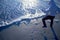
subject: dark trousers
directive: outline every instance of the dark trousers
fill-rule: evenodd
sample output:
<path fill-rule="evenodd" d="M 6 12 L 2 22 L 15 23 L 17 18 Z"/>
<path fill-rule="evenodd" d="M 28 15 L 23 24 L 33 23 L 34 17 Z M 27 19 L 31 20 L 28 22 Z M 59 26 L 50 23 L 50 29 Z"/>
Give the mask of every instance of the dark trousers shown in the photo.
<path fill-rule="evenodd" d="M 48 15 L 49 16 L 44 17 L 42 20 L 44 26 L 46 27 L 46 22 L 44 21 L 50 19 L 51 20 L 50 27 L 54 26 L 53 25 L 53 21 L 55 17 L 56 16 L 52 16 Z"/>

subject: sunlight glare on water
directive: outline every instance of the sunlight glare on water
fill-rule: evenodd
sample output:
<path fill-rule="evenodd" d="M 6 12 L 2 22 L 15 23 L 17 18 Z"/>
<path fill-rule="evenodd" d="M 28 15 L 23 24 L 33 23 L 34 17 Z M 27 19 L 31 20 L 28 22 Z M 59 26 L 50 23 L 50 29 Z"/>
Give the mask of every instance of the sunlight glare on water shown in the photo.
<path fill-rule="evenodd" d="M 43 0 L 14 0 L 12 1 L 12 0 L 10 0 L 10 1 L 9 0 L 5 0 L 5 4 L 2 5 L 5 5 L 5 6 L 3 6 L 5 10 L 4 11 L 5 11 L 5 13 L 0 13 L 3 14 L 5 17 L 4 17 L 1 15 L 1 17 L 5 18 L 3 20 L 0 20 L 4 22 L 1 22 L 2 24 L 1 25 L 3 25 L 4 24 L 5 25 L 5 24 L 9 24 L 18 21 L 18 20 L 21 20 L 26 18 L 34 18 L 34 17 L 39 17 L 45 15 L 45 13 L 43 11 L 41 11 L 41 9 L 45 9 L 46 8 L 49 7 L 48 3 L 43 1 Z M 6 6 L 6 5 L 8 5 Z M 9 2 L 8 1 L 9 1 Z M 12 4 L 11 4 L 12 3 Z M 5 14 L 6 13 L 6 14 Z M 2 18 L 1 18 L 2 19 Z M 4 21 L 5 21 L 5 22 Z"/>
<path fill-rule="evenodd" d="M 32 8 L 37 6 L 38 2 L 38 0 L 22 0 L 23 4 L 23 8 Z"/>

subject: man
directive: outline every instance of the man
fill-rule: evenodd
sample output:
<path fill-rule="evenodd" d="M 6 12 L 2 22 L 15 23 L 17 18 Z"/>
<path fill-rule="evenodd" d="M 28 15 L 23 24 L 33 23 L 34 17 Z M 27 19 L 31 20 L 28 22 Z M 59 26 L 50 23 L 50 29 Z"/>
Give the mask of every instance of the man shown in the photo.
<path fill-rule="evenodd" d="M 53 21 L 58 10 L 58 8 L 55 3 L 54 0 L 52 0 L 49 2 L 50 8 L 47 8 L 46 11 L 43 10 L 41 11 L 48 12 L 48 13 L 42 20 L 44 27 L 43 25 L 43 29 L 45 27 L 47 27 L 45 21 L 46 20 L 50 19 L 51 20 L 50 27 L 54 26 L 53 25 Z"/>

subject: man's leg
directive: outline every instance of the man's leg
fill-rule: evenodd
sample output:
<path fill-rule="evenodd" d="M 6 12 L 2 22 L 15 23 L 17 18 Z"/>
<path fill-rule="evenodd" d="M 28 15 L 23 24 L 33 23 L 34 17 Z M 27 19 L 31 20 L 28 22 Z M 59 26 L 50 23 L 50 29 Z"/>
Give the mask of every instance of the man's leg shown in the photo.
<path fill-rule="evenodd" d="M 54 26 L 53 25 L 53 19 L 51 19 L 50 27 Z"/>
<path fill-rule="evenodd" d="M 44 26 L 42 27 L 47 27 L 46 24 L 45 20 L 49 19 L 49 16 L 46 16 L 46 17 L 42 19 L 43 24 Z"/>
<path fill-rule="evenodd" d="M 50 26 L 51 28 L 53 25 L 54 16 L 53 18 L 52 16 Z"/>
<path fill-rule="evenodd" d="M 46 27 L 45 17 L 44 19 L 43 17 L 42 21 L 44 26 L 42 27 Z"/>

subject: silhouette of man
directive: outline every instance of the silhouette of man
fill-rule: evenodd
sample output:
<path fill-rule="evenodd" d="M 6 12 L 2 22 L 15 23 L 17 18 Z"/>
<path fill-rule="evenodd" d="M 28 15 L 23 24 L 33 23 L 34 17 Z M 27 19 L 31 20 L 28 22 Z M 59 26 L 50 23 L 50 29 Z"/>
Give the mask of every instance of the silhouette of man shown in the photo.
<path fill-rule="evenodd" d="M 46 26 L 45 20 L 47 20 L 50 19 L 51 20 L 50 27 L 52 27 L 53 26 L 53 20 L 54 20 L 55 16 L 56 15 L 58 8 L 55 3 L 54 0 L 50 0 L 49 5 L 51 6 L 48 8 L 45 11 L 43 10 L 42 11 L 44 11 L 45 13 L 47 13 L 43 19 L 42 19 L 43 25 L 44 25 L 43 28 L 48 26 Z M 48 12 L 48 13 L 47 13 Z"/>

